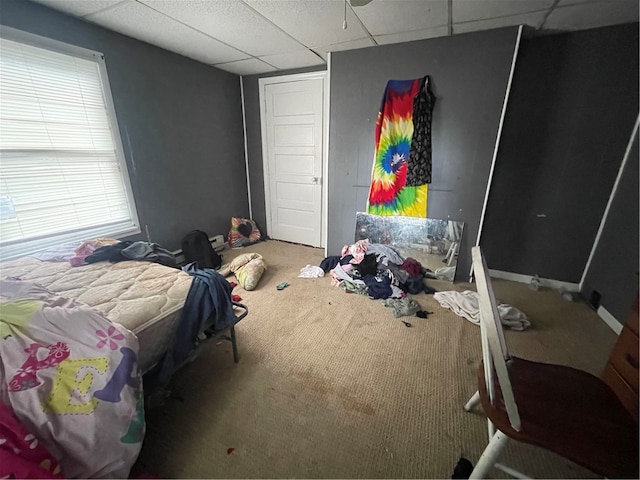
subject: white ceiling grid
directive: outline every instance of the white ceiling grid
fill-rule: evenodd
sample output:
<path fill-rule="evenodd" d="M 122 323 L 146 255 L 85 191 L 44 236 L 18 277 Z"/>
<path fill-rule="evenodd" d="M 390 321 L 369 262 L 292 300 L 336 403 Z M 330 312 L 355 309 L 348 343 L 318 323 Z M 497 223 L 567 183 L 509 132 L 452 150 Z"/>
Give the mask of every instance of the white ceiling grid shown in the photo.
<path fill-rule="evenodd" d="M 354 49 L 377 45 L 403 42 L 522 24 L 538 29 L 568 31 L 638 21 L 638 0 L 373 0 L 365 6 L 354 7 L 342 0 L 32 0 L 112 30 L 239 75 L 248 75 L 325 64 L 328 52 Z M 343 29 L 345 6 L 347 28 Z"/>

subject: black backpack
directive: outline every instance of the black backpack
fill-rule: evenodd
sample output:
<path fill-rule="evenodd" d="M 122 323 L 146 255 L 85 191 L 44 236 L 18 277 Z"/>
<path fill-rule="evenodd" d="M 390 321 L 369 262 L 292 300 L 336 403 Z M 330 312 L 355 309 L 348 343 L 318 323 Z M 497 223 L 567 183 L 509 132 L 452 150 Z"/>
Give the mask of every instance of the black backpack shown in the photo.
<path fill-rule="evenodd" d="M 196 262 L 197 268 L 201 269 L 205 268 L 216 269 L 220 267 L 222 263 L 222 258 L 212 247 L 207 233 L 199 230 L 194 230 L 186 234 L 182 241 L 182 250 L 187 263 Z"/>

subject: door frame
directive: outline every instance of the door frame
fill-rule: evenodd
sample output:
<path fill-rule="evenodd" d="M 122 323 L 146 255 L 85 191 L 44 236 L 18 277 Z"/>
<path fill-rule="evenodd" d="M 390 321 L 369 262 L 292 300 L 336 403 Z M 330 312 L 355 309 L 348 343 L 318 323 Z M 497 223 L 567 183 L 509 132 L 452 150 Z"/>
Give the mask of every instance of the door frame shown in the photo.
<path fill-rule="evenodd" d="M 321 206 L 321 223 L 320 228 L 321 248 L 326 249 L 327 244 L 328 182 L 328 144 L 329 122 L 328 114 L 329 110 L 329 76 L 326 70 L 312 72 L 269 77 L 258 78 L 259 90 L 260 118 L 264 190 L 265 198 L 265 211 L 267 232 L 272 232 L 271 215 L 270 174 L 267 147 L 267 139 L 265 119 L 266 115 L 266 105 L 265 86 L 272 84 L 288 83 L 303 80 L 318 79 L 323 79 L 323 92 L 322 151 Z"/>

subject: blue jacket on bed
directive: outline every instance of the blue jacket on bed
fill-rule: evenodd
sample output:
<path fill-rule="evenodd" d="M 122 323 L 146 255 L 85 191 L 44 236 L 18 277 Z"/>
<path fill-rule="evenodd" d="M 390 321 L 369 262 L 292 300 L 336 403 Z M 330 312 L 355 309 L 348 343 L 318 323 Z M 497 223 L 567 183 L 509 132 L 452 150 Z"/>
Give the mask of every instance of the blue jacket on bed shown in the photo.
<path fill-rule="evenodd" d="M 198 334 L 209 318 L 214 318 L 214 330 L 218 332 L 234 325 L 239 320 L 235 314 L 231 298 L 232 287 L 222 275 L 213 269 L 198 269 L 195 262 L 183 266 L 182 270 L 192 276 L 193 280 L 181 313 L 181 317 L 170 346 L 161 363 L 160 370 L 156 379 L 160 385 L 165 385 L 169 380 L 175 369 L 185 361 L 193 350 L 196 344 Z"/>

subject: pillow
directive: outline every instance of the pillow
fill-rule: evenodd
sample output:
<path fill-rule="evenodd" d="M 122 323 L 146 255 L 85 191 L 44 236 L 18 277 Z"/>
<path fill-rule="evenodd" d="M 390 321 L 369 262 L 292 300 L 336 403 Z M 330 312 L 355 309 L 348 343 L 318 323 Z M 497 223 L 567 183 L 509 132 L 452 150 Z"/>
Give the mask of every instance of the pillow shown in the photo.
<path fill-rule="evenodd" d="M 253 259 L 246 264 L 235 271 L 235 276 L 239 283 L 245 290 L 250 291 L 255 289 L 261 277 L 266 269 L 266 265 L 261 257 Z"/>
<path fill-rule="evenodd" d="M 236 217 L 232 217 L 231 222 L 231 227 L 228 236 L 228 243 L 230 247 L 241 247 L 257 243 L 261 238 L 261 234 L 254 220 Z"/>
<path fill-rule="evenodd" d="M 228 265 L 228 267 L 231 272 L 235 272 L 241 267 L 245 265 L 250 261 L 258 258 L 262 258 L 260 254 L 253 252 L 249 253 L 245 253 L 238 256 L 233 259 Z"/>
<path fill-rule="evenodd" d="M 241 287 L 248 291 L 255 289 L 260 279 L 267 267 L 261 255 L 257 253 L 242 254 L 235 258 L 229 263 L 221 267 L 219 273 L 226 276 L 233 272 Z"/>

